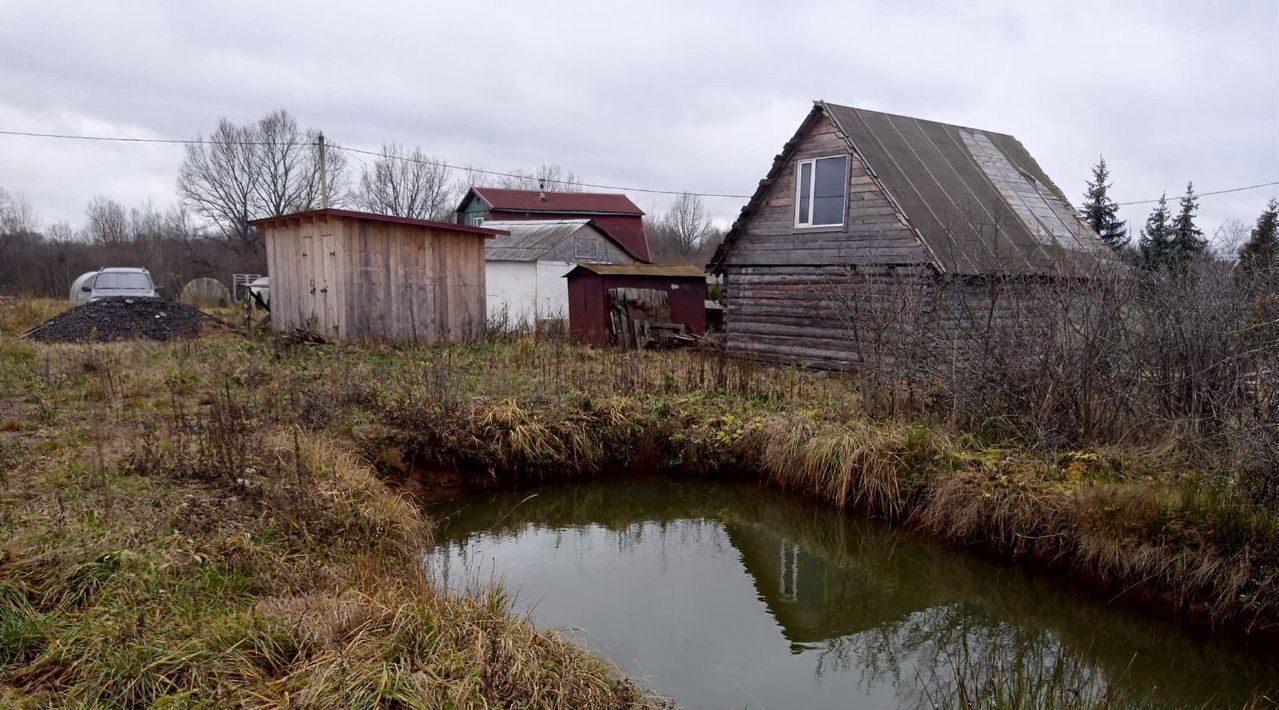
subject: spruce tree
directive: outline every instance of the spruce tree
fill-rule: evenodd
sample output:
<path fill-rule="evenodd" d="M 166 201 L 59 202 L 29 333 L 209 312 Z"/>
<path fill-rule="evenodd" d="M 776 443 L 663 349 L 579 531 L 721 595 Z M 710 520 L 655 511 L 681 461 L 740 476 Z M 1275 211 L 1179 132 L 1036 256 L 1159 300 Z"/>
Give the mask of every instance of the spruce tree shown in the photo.
<path fill-rule="evenodd" d="M 1279 269 L 1279 200 L 1272 198 L 1268 202 L 1264 211 L 1260 215 L 1248 241 L 1239 249 L 1239 266 L 1246 272 L 1253 274 Z"/>
<path fill-rule="evenodd" d="M 1179 212 L 1172 224 L 1172 237 L 1171 241 L 1172 255 L 1172 263 L 1179 265 L 1185 265 L 1195 257 L 1205 251 L 1207 244 L 1202 232 L 1195 224 L 1198 202 L 1193 189 L 1193 183 L 1188 183 L 1185 195 L 1181 198 Z"/>
<path fill-rule="evenodd" d="M 1092 169 L 1092 179 L 1087 184 L 1081 216 L 1113 251 L 1120 252 L 1127 246 L 1130 240 L 1125 227 L 1117 217 L 1118 205 L 1109 196 L 1108 192 L 1112 184 L 1108 182 L 1109 172 L 1103 155 Z"/>
<path fill-rule="evenodd" d="M 1159 269 L 1165 268 L 1173 264 L 1172 230 L 1166 195 L 1162 195 L 1156 207 L 1148 218 L 1139 241 L 1139 245 L 1144 263 L 1148 268 Z"/>

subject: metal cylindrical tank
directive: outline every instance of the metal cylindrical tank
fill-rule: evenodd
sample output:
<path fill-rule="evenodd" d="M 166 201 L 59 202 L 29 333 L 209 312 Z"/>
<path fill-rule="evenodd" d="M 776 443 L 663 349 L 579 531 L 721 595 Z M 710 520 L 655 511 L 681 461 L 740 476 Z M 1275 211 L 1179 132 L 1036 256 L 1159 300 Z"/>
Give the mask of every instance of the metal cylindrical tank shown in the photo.
<path fill-rule="evenodd" d="M 81 289 L 86 286 L 91 288 L 98 271 L 92 271 L 80 275 L 72 284 L 69 297 L 73 304 L 78 305 L 88 302 L 91 294 Z"/>

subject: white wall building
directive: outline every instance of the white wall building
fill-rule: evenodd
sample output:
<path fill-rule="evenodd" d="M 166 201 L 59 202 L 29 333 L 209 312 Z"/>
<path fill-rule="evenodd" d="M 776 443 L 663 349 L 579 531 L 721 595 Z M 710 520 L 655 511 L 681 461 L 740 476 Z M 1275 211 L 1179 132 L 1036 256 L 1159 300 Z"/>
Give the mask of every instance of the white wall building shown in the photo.
<path fill-rule="evenodd" d="M 632 264 L 638 259 L 590 219 L 568 220 L 504 221 L 485 221 L 483 227 L 508 232 L 486 242 L 487 311 L 491 328 L 510 328 L 529 327 L 543 320 L 568 319 L 568 288 L 563 276 L 580 263 Z"/>

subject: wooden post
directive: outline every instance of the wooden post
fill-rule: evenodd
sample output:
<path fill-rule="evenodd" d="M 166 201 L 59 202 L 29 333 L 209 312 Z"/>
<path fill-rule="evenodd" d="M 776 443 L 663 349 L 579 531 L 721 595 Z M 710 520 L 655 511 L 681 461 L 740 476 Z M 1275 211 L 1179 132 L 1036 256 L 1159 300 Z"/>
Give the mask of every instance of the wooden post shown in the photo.
<path fill-rule="evenodd" d="M 318 135 L 319 167 L 321 186 L 321 206 L 326 210 L 329 206 L 329 187 L 327 182 L 326 163 L 326 152 L 325 139 L 322 132 Z"/>

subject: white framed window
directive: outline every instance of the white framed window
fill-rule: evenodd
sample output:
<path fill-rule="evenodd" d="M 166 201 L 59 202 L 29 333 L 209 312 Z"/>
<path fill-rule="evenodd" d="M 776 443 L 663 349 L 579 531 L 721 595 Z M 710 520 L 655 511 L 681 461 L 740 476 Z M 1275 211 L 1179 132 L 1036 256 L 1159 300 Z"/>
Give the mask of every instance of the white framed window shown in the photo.
<path fill-rule="evenodd" d="M 843 225 L 846 208 L 848 155 L 799 160 L 796 164 L 796 197 L 795 226 L 800 227 L 826 227 Z"/>
<path fill-rule="evenodd" d="M 485 220 L 484 216 L 472 216 L 471 219 L 471 226 L 482 227 Z"/>

